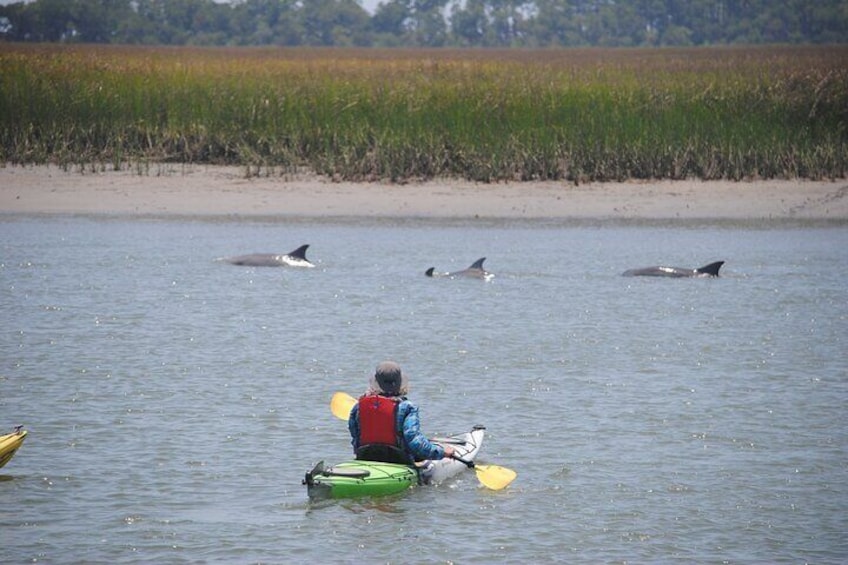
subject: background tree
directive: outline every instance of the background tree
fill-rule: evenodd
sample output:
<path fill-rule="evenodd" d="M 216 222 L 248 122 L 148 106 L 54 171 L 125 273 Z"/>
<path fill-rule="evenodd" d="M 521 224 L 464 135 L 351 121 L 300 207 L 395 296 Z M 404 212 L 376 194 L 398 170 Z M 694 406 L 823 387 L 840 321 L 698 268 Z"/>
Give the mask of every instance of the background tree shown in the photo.
<path fill-rule="evenodd" d="M 378 6 L 373 17 L 371 19 L 371 28 L 374 33 L 377 44 L 385 46 L 396 46 L 403 45 L 408 28 L 408 21 L 411 17 L 407 0 L 390 0 L 387 2 L 381 2 Z"/>
<path fill-rule="evenodd" d="M 317 46 L 364 46 L 370 44 L 370 37 L 368 33 L 369 21 L 369 15 L 362 7 L 353 0 L 311 0 L 302 4 L 300 11 L 304 35 L 303 44 Z"/>
<path fill-rule="evenodd" d="M 445 44 L 448 33 L 447 25 L 443 12 L 448 0 L 389 0 L 380 3 L 372 19 L 372 28 L 379 37 L 378 44 L 389 45 L 424 46 L 437 47 Z"/>
<path fill-rule="evenodd" d="M 465 5 L 454 4 L 451 17 L 451 31 L 456 45 L 465 47 L 472 46 L 484 46 L 484 39 L 489 33 L 489 23 L 486 11 L 486 4 L 484 0 L 466 0 Z"/>

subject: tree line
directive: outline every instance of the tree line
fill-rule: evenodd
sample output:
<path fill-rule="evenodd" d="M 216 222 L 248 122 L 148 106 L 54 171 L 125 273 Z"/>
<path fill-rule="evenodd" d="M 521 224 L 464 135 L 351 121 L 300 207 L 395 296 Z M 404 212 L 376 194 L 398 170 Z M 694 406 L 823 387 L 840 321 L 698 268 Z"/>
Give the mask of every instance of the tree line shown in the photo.
<path fill-rule="evenodd" d="M 697 46 L 735 44 L 760 44 L 845 43 L 848 39 L 848 0 L 383 0 L 372 15 L 355 0 L 232 0 L 228 3 L 212 0 L 37 0 L 0 6 L 0 40 L 24 42 L 61 42 L 160 45 L 256 46 L 467 47 Z"/>

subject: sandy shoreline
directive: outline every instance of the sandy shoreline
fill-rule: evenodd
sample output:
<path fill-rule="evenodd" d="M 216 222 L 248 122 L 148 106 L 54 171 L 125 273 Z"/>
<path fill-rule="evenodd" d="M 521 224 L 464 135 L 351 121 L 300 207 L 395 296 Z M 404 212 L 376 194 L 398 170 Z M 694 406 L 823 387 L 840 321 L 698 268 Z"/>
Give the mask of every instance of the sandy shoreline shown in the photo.
<path fill-rule="evenodd" d="M 615 219 L 837 220 L 848 221 L 848 180 L 826 181 L 670 181 L 574 184 L 563 182 L 527 182 L 483 184 L 452 180 L 437 180 L 404 184 L 335 182 L 316 176 L 246 178 L 244 168 L 210 166 L 154 165 L 143 175 L 133 170 L 98 172 L 65 171 L 53 166 L 11 166 L 0 167 L 0 214 L 82 214 L 319 217 L 351 217 Z"/>

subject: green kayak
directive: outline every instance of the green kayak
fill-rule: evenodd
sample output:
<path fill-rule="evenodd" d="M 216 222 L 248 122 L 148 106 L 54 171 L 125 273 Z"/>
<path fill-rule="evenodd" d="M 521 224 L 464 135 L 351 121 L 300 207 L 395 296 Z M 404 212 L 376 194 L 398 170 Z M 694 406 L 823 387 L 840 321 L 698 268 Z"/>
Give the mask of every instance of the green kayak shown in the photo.
<path fill-rule="evenodd" d="M 418 484 L 439 483 L 467 469 L 469 464 L 452 459 L 441 459 L 418 467 L 413 465 L 408 465 L 362 460 L 351 460 L 327 467 L 322 460 L 311 471 L 307 472 L 303 482 L 307 487 L 308 496 L 312 500 L 374 496 L 382 496 L 400 493 Z M 484 427 L 476 426 L 469 432 L 430 440 L 438 443 L 451 445 L 456 450 L 456 455 L 471 463 L 480 449 L 484 434 Z"/>
<path fill-rule="evenodd" d="M 381 496 L 395 494 L 403 491 L 419 483 L 418 471 L 413 467 L 405 465 L 368 461 L 358 461 L 354 460 L 327 467 L 321 462 L 307 474 L 304 481 L 307 486 L 309 498 L 315 500 L 334 498 L 349 498 L 363 496 Z"/>

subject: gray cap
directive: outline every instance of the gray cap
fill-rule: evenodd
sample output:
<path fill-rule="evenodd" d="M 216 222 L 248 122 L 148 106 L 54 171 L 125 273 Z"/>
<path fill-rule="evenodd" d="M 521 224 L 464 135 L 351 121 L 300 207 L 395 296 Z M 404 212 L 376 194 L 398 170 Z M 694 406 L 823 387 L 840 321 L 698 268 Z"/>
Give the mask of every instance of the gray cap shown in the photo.
<path fill-rule="evenodd" d="M 402 373 L 401 367 L 395 362 L 391 361 L 385 361 L 380 363 L 377 367 L 372 381 L 372 385 L 376 385 L 379 393 L 391 396 L 398 396 L 406 393 L 407 386 L 406 379 Z"/>

